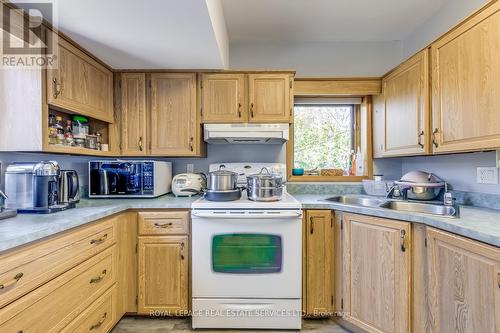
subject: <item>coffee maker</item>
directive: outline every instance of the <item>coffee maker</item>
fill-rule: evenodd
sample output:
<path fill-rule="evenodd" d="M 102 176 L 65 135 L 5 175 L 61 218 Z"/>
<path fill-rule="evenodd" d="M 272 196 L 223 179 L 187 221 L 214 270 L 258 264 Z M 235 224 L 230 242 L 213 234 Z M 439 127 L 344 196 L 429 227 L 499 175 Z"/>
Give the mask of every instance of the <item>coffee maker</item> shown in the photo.
<path fill-rule="evenodd" d="M 42 161 L 34 163 L 15 163 L 8 166 L 5 175 L 5 190 L 8 197 L 5 203 L 7 208 L 17 209 L 18 213 L 38 213 L 42 214 L 51 213 L 64 210 L 75 207 L 76 202 L 79 200 L 78 177 L 75 171 L 62 171 L 56 161 Z"/>

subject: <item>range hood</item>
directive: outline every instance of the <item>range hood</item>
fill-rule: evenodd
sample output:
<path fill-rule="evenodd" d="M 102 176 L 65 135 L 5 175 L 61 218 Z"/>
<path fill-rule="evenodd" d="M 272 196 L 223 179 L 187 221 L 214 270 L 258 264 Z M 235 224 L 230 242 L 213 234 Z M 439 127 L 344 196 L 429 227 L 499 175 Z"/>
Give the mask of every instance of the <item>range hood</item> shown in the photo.
<path fill-rule="evenodd" d="M 204 124 L 204 141 L 210 144 L 282 144 L 289 140 L 289 124 L 253 124 L 244 123 L 240 124 Z"/>

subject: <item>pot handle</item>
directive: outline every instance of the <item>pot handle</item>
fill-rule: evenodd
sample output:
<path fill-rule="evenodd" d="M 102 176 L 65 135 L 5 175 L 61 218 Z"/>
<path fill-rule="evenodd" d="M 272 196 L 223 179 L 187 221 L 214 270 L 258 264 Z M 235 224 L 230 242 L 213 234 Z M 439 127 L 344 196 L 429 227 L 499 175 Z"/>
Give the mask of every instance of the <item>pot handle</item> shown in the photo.
<path fill-rule="evenodd" d="M 260 174 L 263 174 L 265 170 L 267 174 L 271 174 L 268 169 L 269 168 L 263 167 L 260 172 Z"/>

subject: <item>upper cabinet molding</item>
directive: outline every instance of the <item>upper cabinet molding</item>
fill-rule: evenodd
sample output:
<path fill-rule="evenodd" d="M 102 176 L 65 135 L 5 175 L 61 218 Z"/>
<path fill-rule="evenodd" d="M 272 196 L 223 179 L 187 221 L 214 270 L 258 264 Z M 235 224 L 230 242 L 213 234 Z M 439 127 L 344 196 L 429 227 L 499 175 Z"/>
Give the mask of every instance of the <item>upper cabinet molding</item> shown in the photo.
<path fill-rule="evenodd" d="M 295 78 L 295 83 L 294 92 L 295 96 L 333 96 L 358 95 L 362 96 L 369 95 L 377 95 L 381 93 L 382 89 L 382 85 L 381 78 L 333 78 L 329 79 L 317 78 Z"/>

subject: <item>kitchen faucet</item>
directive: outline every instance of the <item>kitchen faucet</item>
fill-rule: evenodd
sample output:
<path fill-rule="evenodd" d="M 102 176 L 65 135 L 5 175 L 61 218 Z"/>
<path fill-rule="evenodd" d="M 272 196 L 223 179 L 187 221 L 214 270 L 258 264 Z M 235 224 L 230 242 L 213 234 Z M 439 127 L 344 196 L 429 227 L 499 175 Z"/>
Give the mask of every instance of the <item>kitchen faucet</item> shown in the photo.
<path fill-rule="evenodd" d="M 408 193 L 407 193 L 410 188 L 409 186 L 406 186 L 402 188 L 401 187 L 400 185 L 393 185 L 389 190 L 386 196 L 387 199 L 398 197 L 399 198 L 400 196 L 402 200 L 408 200 Z"/>

